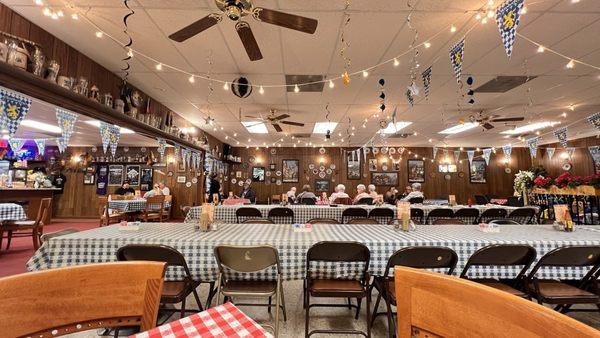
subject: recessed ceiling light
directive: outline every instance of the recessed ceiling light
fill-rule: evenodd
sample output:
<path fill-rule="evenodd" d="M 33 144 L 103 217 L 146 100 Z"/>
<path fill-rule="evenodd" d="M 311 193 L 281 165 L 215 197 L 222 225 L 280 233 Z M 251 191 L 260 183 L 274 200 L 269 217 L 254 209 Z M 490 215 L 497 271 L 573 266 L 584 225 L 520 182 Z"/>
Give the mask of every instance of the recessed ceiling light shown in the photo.
<path fill-rule="evenodd" d="M 268 134 L 268 130 L 265 124 L 261 122 L 251 121 L 245 121 L 241 122 L 248 131 L 249 133 L 256 134 Z M 249 141 L 247 142 L 250 142 L 250 138 Z"/>
<path fill-rule="evenodd" d="M 476 127 L 479 125 L 478 123 L 471 122 L 467 123 L 459 124 L 441 131 L 440 130 L 439 134 L 455 134 L 463 132 Z"/>
<path fill-rule="evenodd" d="M 548 127 L 551 127 L 555 125 L 560 124 L 560 122 L 537 122 L 539 123 L 534 123 L 523 126 L 509 130 L 501 132 L 501 134 L 511 134 L 511 135 L 524 133 L 529 132 Z"/>
<path fill-rule="evenodd" d="M 21 122 L 21 125 L 36 129 L 53 133 L 58 134 L 62 132 L 61 128 L 56 125 L 54 125 L 46 123 L 33 120 L 26 119 Z"/>
<path fill-rule="evenodd" d="M 100 121 L 96 120 L 89 120 L 84 122 L 88 124 L 99 128 L 100 128 Z M 136 133 L 132 130 L 127 128 L 120 127 L 120 133 L 123 134 L 134 134 Z"/>
<path fill-rule="evenodd" d="M 313 131 L 314 134 L 326 134 L 329 130 L 329 132 L 333 132 L 338 124 L 335 122 L 316 122 Z"/>
<path fill-rule="evenodd" d="M 401 122 L 396 122 L 395 125 L 393 123 L 389 123 L 387 127 L 386 128 L 382 130 L 381 129 L 376 133 L 390 134 L 394 134 L 406 127 L 412 124 L 412 122 L 404 121 L 399 121 Z"/>

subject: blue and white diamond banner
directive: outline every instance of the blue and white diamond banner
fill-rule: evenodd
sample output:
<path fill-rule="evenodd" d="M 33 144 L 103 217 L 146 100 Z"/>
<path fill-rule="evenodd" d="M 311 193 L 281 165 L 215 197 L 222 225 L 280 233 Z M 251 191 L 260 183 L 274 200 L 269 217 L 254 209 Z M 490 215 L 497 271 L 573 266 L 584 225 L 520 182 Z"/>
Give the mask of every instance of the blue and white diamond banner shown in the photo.
<path fill-rule="evenodd" d="M 111 140 L 110 124 L 109 124 L 105 122 L 100 122 L 100 133 L 103 150 L 103 151 L 105 155 L 109 147 Z"/>
<path fill-rule="evenodd" d="M 74 131 L 75 123 L 77 119 L 77 114 L 69 111 L 64 110 L 60 108 L 56 108 L 56 117 L 58 121 L 58 125 L 61 130 L 63 140 L 67 145 L 70 139 L 70 138 Z"/>
<path fill-rule="evenodd" d="M 62 137 L 57 137 L 59 138 L 56 138 L 57 147 L 58 147 L 60 153 L 64 153 L 67 147 L 68 142 Z"/>
<path fill-rule="evenodd" d="M 506 145 L 502 146 L 503 153 L 506 161 L 507 162 L 509 162 L 511 157 L 512 149 L 512 145 Z"/>
<path fill-rule="evenodd" d="M 554 135 L 556 136 L 559 142 L 562 146 L 566 148 L 567 146 L 567 129 L 568 128 L 564 127 L 554 131 Z"/>
<path fill-rule="evenodd" d="M 108 129 L 109 131 L 110 136 L 110 140 L 109 144 L 112 156 L 114 157 L 116 154 L 117 147 L 120 140 L 120 136 L 121 130 L 120 132 L 120 127 L 116 125 L 109 125 Z"/>
<path fill-rule="evenodd" d="M 187 159 L 189 151 L 189 150 L 185 148 L 181 148 L 181 158 L 183 163 L 186 168 L 190 167 L 189 166 Z"/>
<path fill-rule="evenodd" d="M 587 119 L 590 124 L 597 129 L 600 130 L 600 112 L 598 112 L 588 117 Z"/>
<path fill-rule="evenodd" d="M 38 150 L 38 154 L 41 156 L 43 156 L 45 152 L 46 143 L 46 139 L 34 139 L 34 141 L 36 145 Z"/>
<path fill-rule="evenodd" d="M 482 156 L 484 159 L 486 163 L 486 165 L 490 165 L 489 164 L 490 157 L 492 150 L 491 148 L 486 148 L 482 150 Z"/>
<path fill-rule="evenodd" d="M 459 150 L 455 150 L 454 153 L 455 163 L 458 164 L 459 162 L 461 151 Z"/>
<path fill-rule="evenodd" d="M 468 160 L 469 160 L 469 164 L 472 165 L 472 161 L 473 161 L 475 151 L 473 150 L 467 150 Z"/>
<path fill-rule="evenodd" d="M 556 148 L 552 148 L 554 147 L 550 148 L 546 148 L 546 152 L 548 156 L 548 158 L 550 161 L 555 153 Z"/>
<path fill-rule="evenodd" d="M 507 0 L 496 10 L 496 20 L 505 50 L 509 58 L 511 57 L 516 36 L 516 31 L 520 21 L 520 14 L 524 4 L 524 0 Z"/>
<path fill-rule="evenodd" d="M 572 158 L 575 152 L 576 148 L 574 147 L 567 147 L 566 150 L 569 160 L 572 160 Z"/>
<path fill-rule="evenodd" d="M 0 128 L 6 130 L 10 137 L 14 136 L 21 122 L 25 117 L 30 109 L 31 99 L 18 93 L 10 92 L 0 89 L 0 108 L 1 112 L 0 117 Z"/>
<path fill-rule="evenodd" d="M 437 146 L 433 146 L 432 149 L 433 147 L 433 159 L 435 160 L 437 156 L 438 148 Z"/>
<path fill-rule="evenodd" d="M 424 89 L 424 93 L 426 100 L 428 97 L 430 92 L 431 80 L 432 66 L 430 66 L 422 73 L 422 77 Z"/>
<path fill-rule="evenodd" d="M 175 145 L 174 148 L 174 153 L 175 161 L 178 162 L 179 162 L 180 151 L 181 149 L 179 145 Z"/>
<path fill-rule="evenodd" d="M 462 68 L 464 53 L 465 40 L 464 38 L 452 47 L 449 53 L 452 66 L 456 77 L 457 83 L 461 83 Z"/>
<path fill-rule="evenodd" d="M 21 150 L 24 145 L 26 141 L 26 139 L 18 138 L 9 138 L 8 143 L 10 147 L 14 154 Z"/>
<path fill-rule="evenodd" d="M 161 138 L 157 138 L 158 144 L 158 153 L 159 151 L 161 162 L 163 159 L 166 147 L 166 140 Z"/>
<path fill-rule="evenodd" d="M 526 140 L 526 143 L 529 149 L 531 158 L 536 158 L 539 141 L 539 137 L 535 137 Z"/>

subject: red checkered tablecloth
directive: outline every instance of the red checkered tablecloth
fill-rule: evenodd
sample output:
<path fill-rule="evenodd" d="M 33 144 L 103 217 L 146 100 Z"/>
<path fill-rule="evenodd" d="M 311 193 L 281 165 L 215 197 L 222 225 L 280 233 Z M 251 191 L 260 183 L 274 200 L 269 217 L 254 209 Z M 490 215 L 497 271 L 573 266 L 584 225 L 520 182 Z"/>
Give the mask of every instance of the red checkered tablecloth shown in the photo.
<path fill-rule="evenodd" d="M 242 312 L 232 303 L 226 303 L 207 310 L 158 327 L 145 332 L 130 336 L 130 338 L 157 338 L 162 337 L 169 338 L 192 337 L 272 337 L 259 325 L 253 320 Z"/>

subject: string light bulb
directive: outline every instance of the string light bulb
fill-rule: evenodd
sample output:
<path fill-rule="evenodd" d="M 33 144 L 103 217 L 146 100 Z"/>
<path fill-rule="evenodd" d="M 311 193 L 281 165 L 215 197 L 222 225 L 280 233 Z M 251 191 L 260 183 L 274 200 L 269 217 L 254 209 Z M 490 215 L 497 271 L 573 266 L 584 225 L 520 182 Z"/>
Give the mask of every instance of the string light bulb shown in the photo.
<path fill-rule="evenodd" d="M 265 93 L 263 86 L 260 86 L 259 90 L 259 94 L 264 95 L 264 91 Z"/>
<path fill-rule="evenodd" d="M 60 11 L 56 11 L 58 12 L 56 13 L 58 17 L 64 17 L 64 12 L 62 10 L 58 10 Z"/>
<path fill-rule="evenodd" d="M 393 63 L 394 67 L 396 67 L 400 65 L 400 64 L 399 60 L 396 58 L 395 57 Z"/>
<path fill-rule="evenodd" d="M 188 79 L 189 82 L 191 83 L 195 83 L 195 78 L 192 74 Z"/>
<path fill-rule="evenodd" d="M 363 78 L 365 78 L 369 76 L 369 72 L 367 70 L 363 70 L 362 73 Z"/>
<path fill-rule="evenodd" d="M 129 49 L 127 53 L 127 56 L 131 58 L 135 57 L 134 56 L 133 50 L 131 49 Z"/>
<path fill-rule="evenodd" d="M 157 71 L 161 71 L 163 68 L 161 63 L 158 63 L 155 67 Z"/>
<path fill-rule="evenodd" d="M 329 88 L 332 89 L 336 86 L 335 85 L 333 81 L 331 79 L 329 82 Z"/>
<path fill-rule="evenodd" d="M 228 89 L 229 91 L 229 87 L 228 82 L 225 82 L 223 86 L 223 89 L 227 91 Z"/>
<path fill-rule="evenodd" d="M 456 26 L 452 25 L 450 29 L 451 34 L 452 33 L 455 33 L 457 30 Z"/>
<path fill-rule="evenodd" d="M 573 59 L 571 59 L 566 66 L 566 68 L 571 69 L 573 69 L 575 65 L 575 63 Z"/>
<path fill-rule="evenodd" d="M 38 6 L 43 6 L 44 4 L 42 0 L 35 0 L 34 3 Z"/>
<path fill-rule="evenodd" d="M 294 87 L 294 91 L 295 93 L 299 93 L 300 91 L 299 86 L 296 84 Z"/>
<path fill-rule="evenodd" d="M 46 16 L 51 16 L 52 14 L 51 10 L 49 8 L 45 7 L 42 11 L 43 15 Z"/>
<path fill-rule="evenodd" d="M 55 20 L 56 20 L 60 17 L 55 13 L 51 13 L 51 18 Z"/>
<path fill-rule="evenodd" d="M 95 33 L 95 36 L 98 38 L 102 38 L 104 34 L 102 33 L 104 32 L 98 31 Z"/>
<path fill-rule="evenodd" d="M 425 42 L 424 45 L 425 48 L 427 49 L 431 47 L 431 43 L 429 42 Z"/>
<path fill-rule="evenodd" d="M 520 10 L 520 14 L 526 14 L 528 10 L 526 6 L 525 6 Z"/>
<path fill-rule="evenodd" d="M 476 20 L 481 20 L 481 14 L 479 13 L 477 13 L 475 17 Z"/>
<path fill-rule="evenodd" d="M 488 10 L 487 13 L 487 17 L 489 18 L 493 18 L 494 14 L 495 13 L 491 10 Z"/>
<path fill-rule="evenodd" d="M 79 17 L 77 13 L 73 13 L 71 16 L 72 19 L 75 20 L 79 20 Z"/>
<path fill-rule="evenodd" d="M 545 47 L 541 45 L 539 45 L 537 49 L 537 52 L 540 53 L 544 53 L 545 51 Z"/>
<path fill-rule="evenodd" d="M 487 24 L 488 20 L 487 18 L 483 18 L 481 21 L 482 24 Z"/>

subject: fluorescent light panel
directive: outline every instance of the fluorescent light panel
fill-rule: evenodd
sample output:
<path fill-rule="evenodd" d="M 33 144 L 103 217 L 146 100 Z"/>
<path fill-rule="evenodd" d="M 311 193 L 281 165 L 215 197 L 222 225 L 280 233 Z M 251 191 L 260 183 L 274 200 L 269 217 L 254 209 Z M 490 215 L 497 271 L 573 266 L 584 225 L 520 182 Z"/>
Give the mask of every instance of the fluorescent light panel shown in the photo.
<path fill-rule="evenodd" d="M 537 122 L 509 130 L 501 132 L 501 134 L 507 134 L 512 135 L 530 132 L 536 130 L 554 126 L 555 125 L 560 124 L 560 122 Z"/>
<path fill-rule="evenodd" d="M 268 134 L 268 130 L 265 124 L 261 122 L 251 121 L 247 121 L 245 122 L 241 122 L 248 131 L 249 133 L 256 134 Z"/>
<path fill-rule="evenodd" d="M 393 123 L 389 123 L 387 127 L 382 131 L 381 128 L 378 132 L 378 133 L 389 134 L 394 134 L 406 127 L 412 124 L 412 122 L 404 121 L 400 121 L 395 123 L 395 126 Z"/>
<path fill-rule="evenodd" d="M 96 120 L 89 120 L 84 122 L 88 124 L 99 128 L 100 128 L 100 121 Z M 135 132 L 134 131 L 127 128 L 121 127 L 120 128 L 120 133 L 123 134 L 135 134 Z"/>
<path fill-rule="evenodd" d="M 474 128 L 478 126 L 480 124 L 472 122 L 467 123 L 459 124 L 441 131 L 440 130 L 439 134 L 455 134 L 463 132 Z"/>
<path fill-rule="evenodd" d="M 53 125 L 46 123 L 28 119 L 26 119 L 21 122 L 22 127 L 23 126 L 24 126 L 36 129 L 43 131 L 59 134 L 61 133 L 61 129 L 57 125 Z"/>
<path fill-rule="evenodd" d="M 335 129 L 336 128 L 338 123 L 334 122 L 316 122 L 313 131 L 314 134 L 326 134 L 329 129 L 330 133 L 332 133 Z"/>

